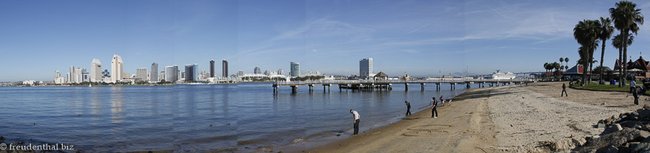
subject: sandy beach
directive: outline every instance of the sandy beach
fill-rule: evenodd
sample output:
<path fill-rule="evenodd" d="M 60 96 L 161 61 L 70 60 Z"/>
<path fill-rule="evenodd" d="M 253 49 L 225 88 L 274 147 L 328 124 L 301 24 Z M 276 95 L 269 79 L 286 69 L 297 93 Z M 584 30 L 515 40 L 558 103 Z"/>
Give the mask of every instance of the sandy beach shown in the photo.
<path fill-rule="evenodd" d="M 439 117 L 435 119 L 431 118 L 431 110 L 427 109 L 405 118 L 398 122 L 384 127 L 363 132 L 359 135 L 308 150 L 302 152 L 567 152 L 577 145 L 585 142 L 584 137 L 600 134 L 604 129 L 592 127 L 600 120 L 621 113 L 635 110 L 648 103 L 643 96 L 640 105 L 632 105 L 632 96 L 626 97 L 626 93 L 616 92 L 602 92 L 567 89 L 570 97 L 560 97 L 561 83 L 538 83 L 527 86 L 510 86 L 491 88 L 472 89 L 439 109 Z"/>

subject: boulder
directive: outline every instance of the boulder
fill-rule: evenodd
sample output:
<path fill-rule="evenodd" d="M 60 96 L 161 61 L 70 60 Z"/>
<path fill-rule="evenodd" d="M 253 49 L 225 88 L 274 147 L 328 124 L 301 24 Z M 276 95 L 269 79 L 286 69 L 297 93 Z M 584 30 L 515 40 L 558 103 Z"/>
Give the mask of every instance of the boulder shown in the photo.
<path fill-rule="evenodd" d="M 619 151 L 620 150 L 616 147 L 612 145 L 608 145 L 610 146 L 603 147 L 597 150 L 596 149 L 596 153 L 618 153 Z"/>
<path fill-rule="evenodd" d="M 632 144 L 631 143 L 629 148 L 630 148 L 632 152 L 650 152 L 650 143 L 647 143 L 643 142 L 645 143 Z"/>

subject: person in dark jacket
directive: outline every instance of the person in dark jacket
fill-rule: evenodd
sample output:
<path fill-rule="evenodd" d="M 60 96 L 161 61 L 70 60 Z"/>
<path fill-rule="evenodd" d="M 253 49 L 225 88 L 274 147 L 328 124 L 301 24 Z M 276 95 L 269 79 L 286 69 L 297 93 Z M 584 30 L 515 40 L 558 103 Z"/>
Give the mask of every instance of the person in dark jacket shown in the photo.
<path fill-rule="evenodd" d="M 412 114 L 410 110 L 411 110 L 411 106 L 410 102 L 406 101 L 405 102 L 407 109 L 405 116 L 408 116 Z"/>

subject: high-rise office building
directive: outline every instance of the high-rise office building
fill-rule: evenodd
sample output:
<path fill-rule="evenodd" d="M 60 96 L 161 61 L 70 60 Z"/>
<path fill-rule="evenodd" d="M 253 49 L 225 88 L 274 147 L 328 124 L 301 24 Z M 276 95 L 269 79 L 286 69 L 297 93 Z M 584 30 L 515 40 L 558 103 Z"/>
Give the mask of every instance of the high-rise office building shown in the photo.
<path fill-rule="evenodd" d="M 82 77 L 81 82 L 90 82 L 90 76 L 89 72 L 85 69 L 81 69 L 81 75 Z"/>
<path fill-rule="evenodd" d="M 373 73 L 373 59 L 371 58 L 365 58 L 360 61 L 360 65 L 359 76 L 362 78 L 366 79 L 371 77 L 373 76 L 369 76 Z"/>
<path fill-rule="evenodd" d="M 149 82 L 150 82 L 154 83 L 159 81 L 158 64 L 154 62 L 155 63 L 152 63 L 150 72 L 149 77 Z"/>
<path fill-rule="evenodd" d="M 290 76 L 295 77 L 299 77 L 300 75 L 300 67 L 299 63 L 294 62 L 290 62 Z"/>
<path fill-rule="evenodd" d="M 184 74 L 185 82 L 193 82 L 198 81 L 198 65 L 196 64 L 185 65 L 185 72 Z"/>
<path fill-rule="evenodd" d="M 93 59 L 92 60 L 90 70 L 90 82 L 101 82 L 103 81 L 102 77 L 102 73 L 101 64 L 100 60 L 96 58 L 95 58 Z"/>
<path fill-rule="evenodd" d="M 159 76 L 159 80 L 156 81 L 160 81 L 164 80 L 165 76 L 165 71 L 163 70 L 164 71 L 160 71 Z"/>
<path fill-rule="evenodd" d="M 257 67 L 255 67 L 254 70 L 254 74 L 261 74 L 262 72 L 261 73 L 261 68 Z"/>
<path fill-rule="evenodd" d="M 112 83 L 116 83 L 122 80 L 124 76 L 123 65 L 123 61 L 121 57 L 119 55 L 115 54 L 114 55 L 111 62 L 111 81 Z"/>
<path fill-rule="evenodd" d="M 167 66 L 165 70 L 165 81 L 170 82 L 176 82 L 178 79 L 179 75 L 179 71 L 178 66 L 174 65 L 175 66 Z"/>
<path fill-rule="evenodd" d="M 71 66 L 70 69 L 69 73 L 67 74 L 68 78 L 68 83 L 81 83 L 83 80 L 83 76 L 82 69 L 78 67 Z"/>
<path fill-rule="evenodd" d="M 210 68 L 209 73 L 210 71 L 209 76 L 209 77 L 213 78 L 215 75 L 214 76 L 215 71 L 214 73 L 215 66 L 214 68 L 215 62 L 212 58 L 212 60 L 210 60 Z"/>
<path fill-rule="evenodd" d="M 54 82 L 56 84 L 62 84 L 66 83 L 65 77 L 63 77 L 61 73 L 59 73 L 61 72 L 57 70 L 55 73 Z"/>
<path fill-rule="evenodd" d="M 224 78 L 228 78 L 228 61 L 224 59 L 223 61 L 222 59 L 222 77 Z"/>
<path fill-rule="evenodd" d="M 140 81 L 144 81 L 147 80 L 147 69 L 143 67 L 144 68 L 140 68 L 136 69 L 136 74 L 135 78 Z"/>

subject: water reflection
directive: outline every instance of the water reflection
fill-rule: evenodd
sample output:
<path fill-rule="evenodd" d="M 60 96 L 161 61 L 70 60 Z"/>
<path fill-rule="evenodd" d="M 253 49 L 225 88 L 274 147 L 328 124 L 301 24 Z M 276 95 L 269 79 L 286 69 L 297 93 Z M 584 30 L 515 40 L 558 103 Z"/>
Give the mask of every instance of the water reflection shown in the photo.
<path fill-rule="evenodd" d="M 114 123 L 121 123 L 122 121 L 123 115 L 122 117 L 123 107 L 123 96 L 122 87 L 111 87 L 111 122 Z"/>

